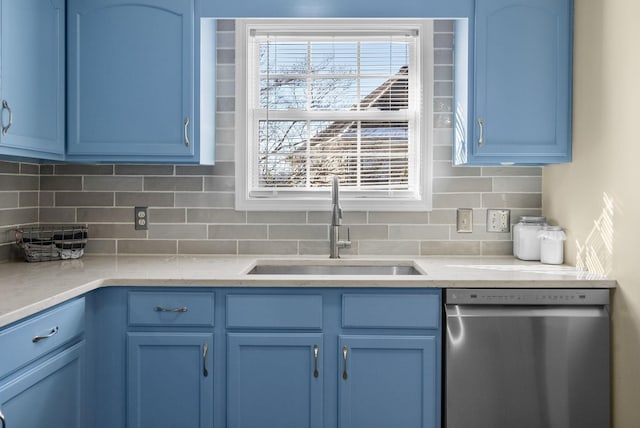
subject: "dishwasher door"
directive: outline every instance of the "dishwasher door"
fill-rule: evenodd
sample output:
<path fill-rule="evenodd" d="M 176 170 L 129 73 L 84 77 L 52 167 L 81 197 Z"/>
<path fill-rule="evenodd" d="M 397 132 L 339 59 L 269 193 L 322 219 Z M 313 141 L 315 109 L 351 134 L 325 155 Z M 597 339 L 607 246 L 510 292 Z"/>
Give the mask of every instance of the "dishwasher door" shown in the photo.
<path fill-rule="evenodd" d="M 607 305 L 512 305 L 492 304 L 482 305 L 446 304 L 445 391 L 445 427 L 451 428 L 605 428 L 610 426 L 610 412 L 609 313 Z"/>

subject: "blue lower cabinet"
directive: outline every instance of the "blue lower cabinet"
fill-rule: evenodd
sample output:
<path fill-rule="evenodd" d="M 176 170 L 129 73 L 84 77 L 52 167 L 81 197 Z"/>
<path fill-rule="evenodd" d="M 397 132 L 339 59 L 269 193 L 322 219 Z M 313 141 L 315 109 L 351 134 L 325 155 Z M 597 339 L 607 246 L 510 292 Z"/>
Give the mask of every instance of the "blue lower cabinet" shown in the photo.
<path fill-rule="evenodd" d="M 387 428 L 392 427 L 415 428 L 434 428 L 440 426 L 440 385 L 438 348 L 438 340 L 436 336 L 341 335 L 339 339 L 339 428 Z"/>
<path fill-rule="evenodd" d="M 227 426 L 235 428 L 323 428 L 323 423 L 323 341 L 323 333 L 228 333 L 227 341 Z"/>
<path fill-rule="evenodd" d="M 213 426 L 213 335 L 208 333 L 164 332 L 129 332 L 127 336 L 127 428 L 173 428 L 178 427 L 201 428 L 209 428 Z"/>
<path fill-rule="evenodd" d="M 13 428 L 36 428 L 40 427 L 55 428 L 82 428 L 86 426 L 83 422 L 83 394 L 82 390 L 84 367 L 84 355 L 85 343 L 82 341 L 71 347 L 27 368 L 27 370 L 0 382 L 0 409 L 4 416 L 6 427 Z"/>

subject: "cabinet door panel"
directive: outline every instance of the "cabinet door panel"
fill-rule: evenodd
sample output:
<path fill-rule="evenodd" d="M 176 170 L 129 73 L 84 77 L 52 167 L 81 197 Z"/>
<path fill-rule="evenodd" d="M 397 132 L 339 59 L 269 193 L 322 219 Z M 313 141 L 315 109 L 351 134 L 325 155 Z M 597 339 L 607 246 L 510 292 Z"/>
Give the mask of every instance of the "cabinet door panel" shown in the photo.
<path fill-rule="evenodd" d="M 193 121 L 193 6 L 191 0 L 107 0 L 95 1 L 71 0 L 69 10 L 69 154 L 94 156 L 99 160 L 120 159 L 141 160 L 190 158 L 194 152 L 193 126 L 185 126 L 185 120 Z"/>
<path fill-rule="evenodd" d="M 2 100 L 6 101 L 12 112 L 13 122 L 6 135 L 0 136 L 0 154 L 20 156 L 29 156 L 46 159 L 61 159 L 64 154 L 65 126 L 64 114 L 65 108 L 65 2 L 61 0 L 2 0 L 0 11 L 1 68 L 0 72 Z M 6 127 L 9 121 L 8 111 L 3 111 L 3 122 Z"/>
<path fill-rule="evenodd" d="M 227 418 L 229 427 L 240 428 L 322 428 L 322 405 L 323 371 L 321 354 L 323 347 L 323 334 L 289 334 L 266 333 L 264 334 L 228 334 L 228 360 L 227 395 L 228 403 Z M 318 376 L 314 377 L 314 346 L 318 346 Z"/>
<path fill-rule="evenodd" d="M 159 428 L 186 427 L 203 428 L 212 426 L 213 414 L 213 335 L 202 333 L 127 333 L 127 419 L 129 428 Z M 207 345 L 206 357 L 204 350 Z"/>
<path fill-rule="evenodd" d="M 37 427 L 60 428 L 82 428 L 84 425 L 82 421 L 83 397 L 82 391 L 84 355 L 84 341 L 54 356 L 47 359 L 18 377 L 0 385 L 0 408 L 5 416 L 7 427 L 16 428 L 32 428 Z"/>
<path fill-rule="evenodd" d="M 439 427 L 440 421 L 440 384 L 437 337 L 431 336 L 340 336 L 339 343 L 340 358 L 339 365 L 339 428 L 386 428 L 391 427 L 416 428 Z"/>
<path fill-rule="evenodd" d="M 511 162 L 523 164 L 540 164 L 571 161 L 571 43 L 572 25 L 571 0 L 477 0 L 475 24 L 475 99 L 473 124 L 473 138 L 471 142 L 472 163 L 492 163 Z"/>

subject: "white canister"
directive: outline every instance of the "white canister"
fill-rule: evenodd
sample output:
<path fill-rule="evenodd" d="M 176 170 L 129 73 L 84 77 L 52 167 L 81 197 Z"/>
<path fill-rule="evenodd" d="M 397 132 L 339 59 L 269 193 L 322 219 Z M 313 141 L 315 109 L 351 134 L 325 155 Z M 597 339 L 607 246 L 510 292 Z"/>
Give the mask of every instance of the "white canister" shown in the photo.
<path fill-rule="evenodd" d="M 546 225 L 546 218 L 542 216 L 521 216 L 518 223 L 513 228 L 513 255 L 519 259 L 532 261 L 540 259 L 540 241 L 537 235 Z"/>
<path fill-rule="evenodd" d="M 547 264 L 563 264 L 563 242 L 566 238 L 565 233 L 561 227 L 557 226 L 545 226 L 537 235 L 540 240 L 540 262 Z"/>

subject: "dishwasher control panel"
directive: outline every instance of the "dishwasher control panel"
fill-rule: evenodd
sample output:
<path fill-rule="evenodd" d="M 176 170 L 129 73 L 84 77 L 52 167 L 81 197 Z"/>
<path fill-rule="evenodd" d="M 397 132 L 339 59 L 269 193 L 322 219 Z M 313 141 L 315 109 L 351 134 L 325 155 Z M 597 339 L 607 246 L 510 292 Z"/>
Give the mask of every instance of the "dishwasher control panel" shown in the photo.
<path fill-rule="evenodd" d="M 445 295 L 445 304 L 472 305 L 609 305 L 609 289 L 493 289 L 483 288 L 481 289 L 447 289 Z"/>

